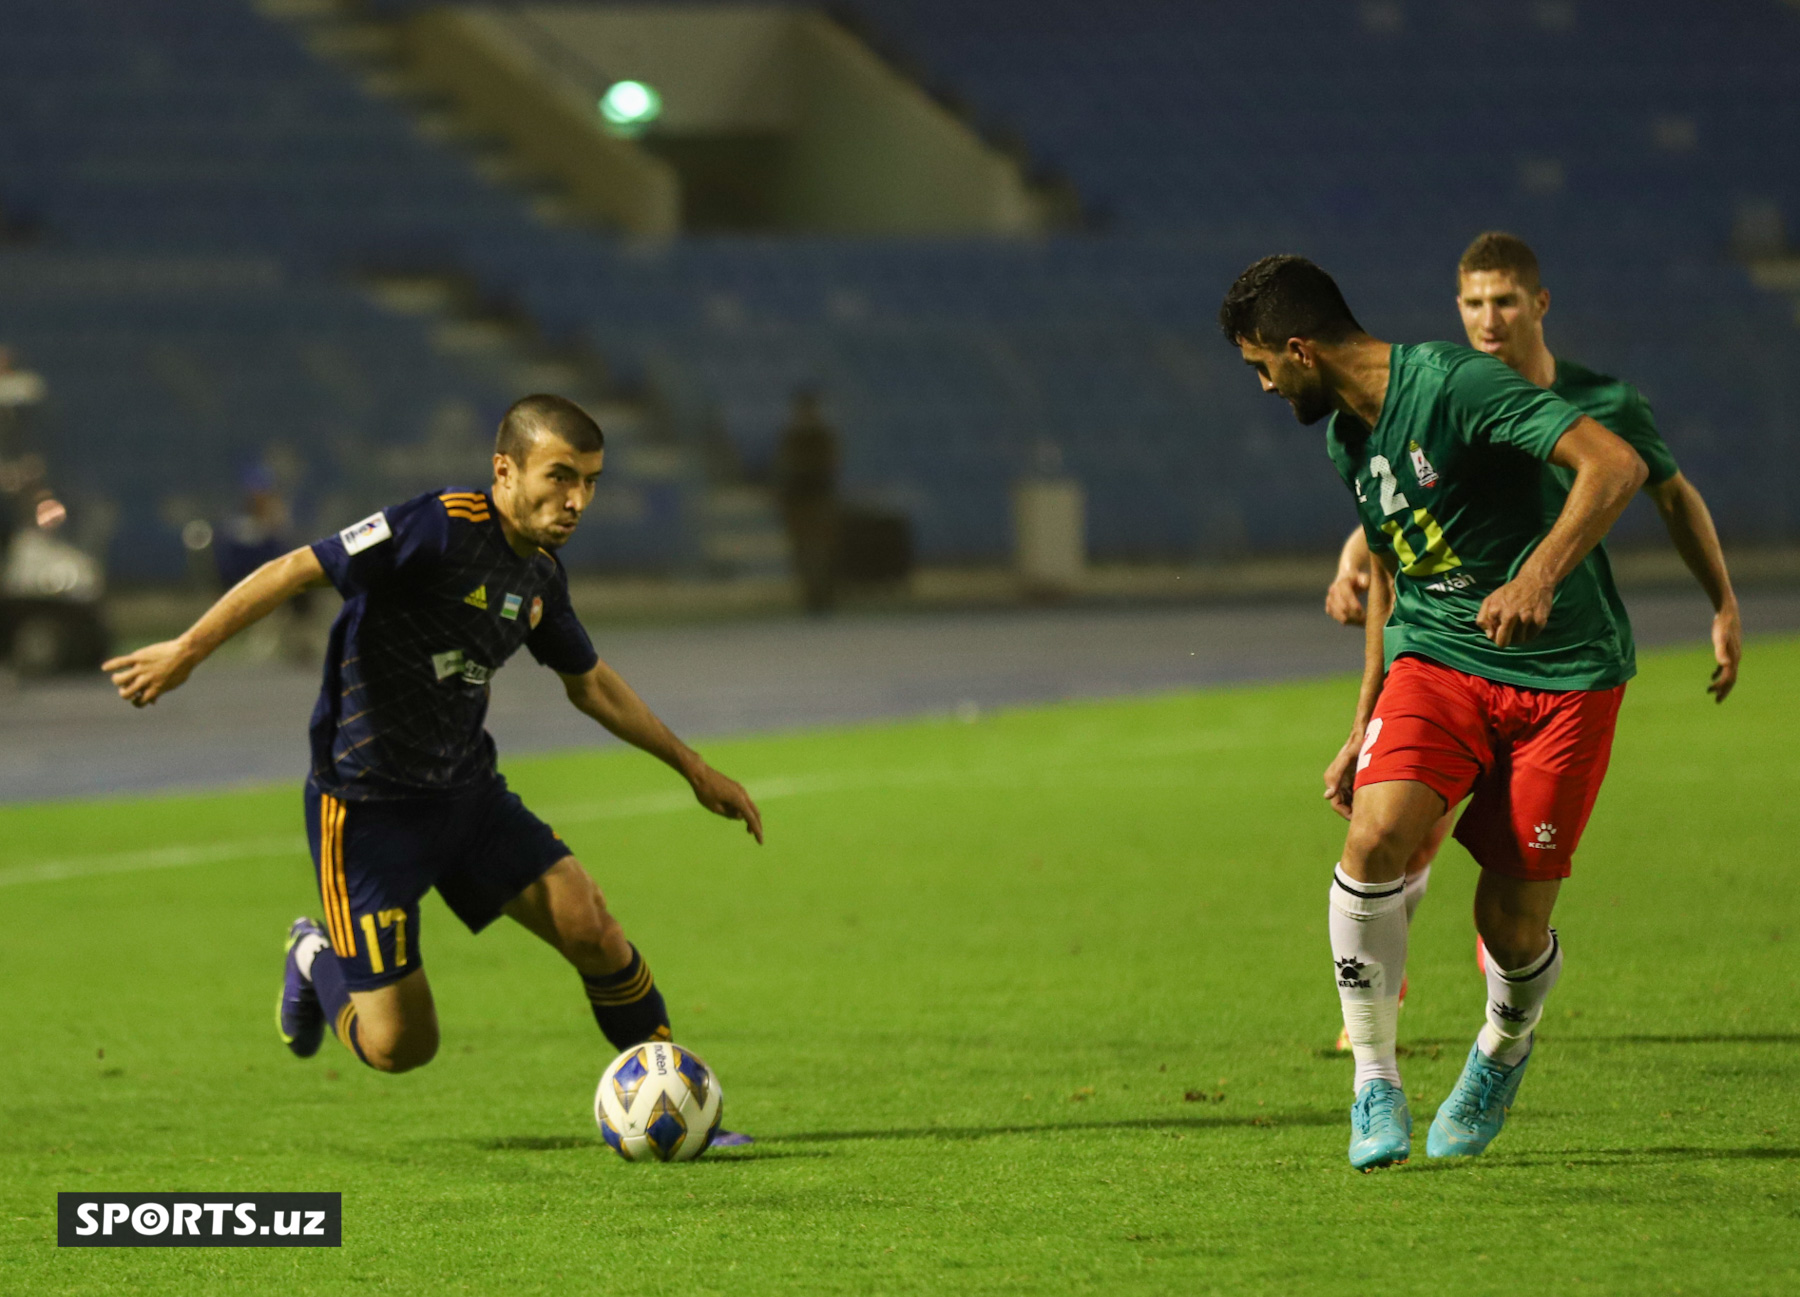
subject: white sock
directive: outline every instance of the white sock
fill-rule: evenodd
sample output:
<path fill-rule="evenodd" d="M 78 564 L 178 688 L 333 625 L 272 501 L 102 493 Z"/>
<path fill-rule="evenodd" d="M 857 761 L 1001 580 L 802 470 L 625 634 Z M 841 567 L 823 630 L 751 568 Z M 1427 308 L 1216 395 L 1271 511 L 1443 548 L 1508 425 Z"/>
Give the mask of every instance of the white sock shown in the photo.
<path fill-rule="evenodd" d="M 1483 1053 L 1505 1066 L 1515 1066 L 1530 1050 L 1533 1030 L 1541 1018 L 1544 1003 L 1559 979 L 1563 961 L 1557 930 L 1551 929 L 1549 945 L 1543 953 L 1520 970 L 1502 971 L 1489 951 L 1486 972 L 1488 990 L 1487 1021 L 1479 1034 L 1478 1045 Z"/>
<path fill-rule="evenodd" d="M 317 954 L 328 947 L 327 940 L 316 934 L 306 934 L 297 942 L 294 954 L 296 966 L 303 978 L 310 982 L 312 978 L 312 970 Z"/>
<path fill-rule="evenodd" d="M 1338 866 L 1329 898 L 1329 930 L 1343 1017 L 1356 1064 L 1353 1088 L 1358 1090 L 1371 1079 L 1384 1079 L 1400 1085 L 1396 1051 L 1399 988 L 1403 977 L 1407 945 L 1407 922 L 1402 881 L 1370 885 L 1351 878 Z"/>
<path fill-rule="evenodd" d="M 1427 865 L 1424 869 L 1405 877 L 1405 912 L 1409 926 L 1428 888 L 1431 866 Z"/>

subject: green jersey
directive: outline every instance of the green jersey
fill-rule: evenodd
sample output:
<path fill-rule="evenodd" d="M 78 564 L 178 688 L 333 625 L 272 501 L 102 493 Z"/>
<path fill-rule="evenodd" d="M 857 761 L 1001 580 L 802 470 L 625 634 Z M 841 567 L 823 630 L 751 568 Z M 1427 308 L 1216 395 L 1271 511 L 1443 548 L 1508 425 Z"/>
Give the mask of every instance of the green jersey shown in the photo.
<path fill-rule="evenodd" d="M 1356 497 L 1358 513 L 1373 551 L 1394 558 L 1397 598 L 1384 635 L 1387 661 L 1410 652 L 1490 680 L 1537 689 L 1576 690 L 1612 688 L 1636 672 L 1628 623 L 1604 562 L 1585 560 L 1557 587 L 1548 624 L 1536 639 L 1500 649 L 1475 624 L 1484 598 L 1511 579 L 1554 522 L 1548 458 L 1557 442 L 1584 412 L 1561 396 L 1535 386 L 1495 358 L 1449 342 L 1391 347 L 1389 383 L 1382 411 L 1373 430 L 1343 412 L 1332 416 L 1326 441 L 1335 466 Z"/>
<path fill-rule="evenodd" d="M 1628 442 L 1648 465 L 1647 485 L 1659 485 L 1674 477 L 1679 468 L 1656 428 L 1650 405 L 1629 383 L 1597 373 L 1571 361 L 1558 359 L 1551 391 Z M 1583 561 L 1611 607 L 1620 638 L 1622 653 L 1630 674 L 1635 673 L 1635 650 L 1629 619 L 1611 571 L 1604 540 Z M 1545 477 L 1545 527 L 1553 525 L 1565 503 L 1575 475 L 1569 470 L 1549 464 Z"/>

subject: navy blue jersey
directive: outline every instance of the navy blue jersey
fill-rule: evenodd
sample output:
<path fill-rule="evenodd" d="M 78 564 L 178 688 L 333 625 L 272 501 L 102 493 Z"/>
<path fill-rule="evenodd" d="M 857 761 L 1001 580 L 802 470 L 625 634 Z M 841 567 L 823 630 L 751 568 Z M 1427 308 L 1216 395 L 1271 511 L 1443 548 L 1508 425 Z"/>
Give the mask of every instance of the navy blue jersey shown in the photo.
<path fill-rule="evenodd" d="M 599 660 L 572 608 L 561 563 L 545 549 L 521 558 L 510 546 L 484 492 L 449 490 L 418 496 L 311 545 L 345 603 L 331 630 L 321 694 L 311 721 L 312 779 L 322 790 L 341 800 L 364 801 L 451 794 L 496 778 L 496 748 L 484 727 L 491 676 L 524 644 L 539 662 L 563 674 L 584 674 Z"/>

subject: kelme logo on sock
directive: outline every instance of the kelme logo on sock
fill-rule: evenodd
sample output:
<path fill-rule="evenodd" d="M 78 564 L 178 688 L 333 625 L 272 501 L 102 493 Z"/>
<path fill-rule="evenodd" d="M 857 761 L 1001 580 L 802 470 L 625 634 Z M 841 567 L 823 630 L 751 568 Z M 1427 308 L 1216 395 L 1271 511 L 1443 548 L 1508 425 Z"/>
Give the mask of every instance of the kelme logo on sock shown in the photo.
<path fill-rule="evenodd" d="M 1366 964 L 1352 957 L 1336 958 L 1338 984 L 1340 988 L 1359 989 L 1373 989 L 1379 978 L 1380 966 Z"/>

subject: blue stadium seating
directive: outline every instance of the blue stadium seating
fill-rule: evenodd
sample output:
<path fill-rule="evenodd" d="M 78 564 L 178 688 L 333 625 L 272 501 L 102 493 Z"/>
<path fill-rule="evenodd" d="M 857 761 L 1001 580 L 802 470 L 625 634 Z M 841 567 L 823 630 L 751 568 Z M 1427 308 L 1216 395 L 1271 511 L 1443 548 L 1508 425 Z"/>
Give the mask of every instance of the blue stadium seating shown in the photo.
<path fill-rule="evenodd" d="M 1369 327 L 1398 339 L 1456 336 L 1450 267 L 1470 234 L 1497 225 L 1530 237 L 1545 258 L 1556 347 L 1637 380 L 1656 404 L 1672 445 L 1737 541 L 1800 539 L 1800 338 L 1789 303 L 1756 292 L 1728 252 L 1737 205 L 1770 201 L 1800 219 L 1800 14 L 1771 0 L 1542 0 L 1535 3 L 1299 0 L 1279 11 L 1200 0 L 857 0 L 854 9 L 913 66 L 1075 180 L 1096 228 L 1036 241 L 704 238 L 652 249 L 549 227 L 293 37 L 235 0 L 13 0 L 0 57 L 0 203 L 52 231 L 59 251 L 0 256 L 18 282 L 55 274 L 55 258 L 205 258 L 273 267 L 267 284 L 171 297 L 117 292 L 6 301 L 0 331 L 50 374 L 85 463 L 123 465 L 103 489 L 138 505 L 115 563 L 148 576 L 180 558 L 152 503 L 198 467 L 149 463 L 142 446 L 181 447 L 218 470 L 271 435 L 302 447 L 319 495 L 363 493 L 354 448 L 417 442 L 446 400 L 491 414 L 504 398 L 432 355 L 417 325 L 373 312 L 340 285 L 342 275 L 371 267 L 457 268 L 528 311 L 546 334 L 597 345 L 626 379 L 675 371 L 710 392 L 747 467 L 766 467 L 794 385 L 819 383 L 844 434 L 851 488 L 912 512 L 922 554 L 937 561 L 994 560 L 1008 550 L 1007 493 L 1017 476 L 1057 462 L 1088 485 L 1093 550 L 1106 559 L 1316 548 L 1349 525 L 1341 490 L 1309 433 L 1249 382 L 1212 323 L 1220 293 L 1244 264 L 1269 250 L 1305 251 L 1333 270 Z M 663 501 L 647 528 L 586 551 L 592 562 L 664 563 L 679 545 L 679 504 Z M 228 379 L 214 408 L 195 412 L 179 398 L 183 350 Z M 369 376 L 362 397 L 320 382 L 319 341 L 336 341 Z M 1625 532 L 1647 538 L 1656 524 L 1640 510 Z M 421 0 L 378 0 L 396 14 Z"/>

